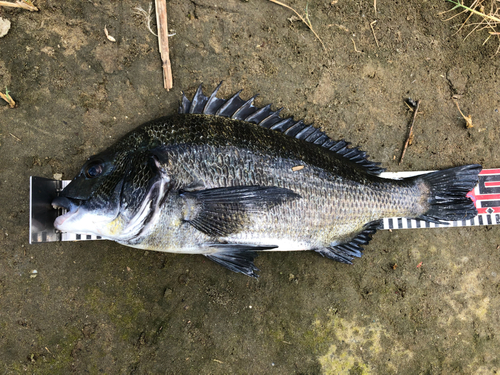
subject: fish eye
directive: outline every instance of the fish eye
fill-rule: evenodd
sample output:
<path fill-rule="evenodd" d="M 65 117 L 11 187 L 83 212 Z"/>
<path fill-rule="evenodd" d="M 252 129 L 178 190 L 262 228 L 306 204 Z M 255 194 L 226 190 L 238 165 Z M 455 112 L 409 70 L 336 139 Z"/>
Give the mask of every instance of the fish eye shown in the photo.
<path fill-rule="evenodd" d="M 97 177 L 102 174 L 103 170 L 103 166 L 101 162 L 100 161 L 96 161 L 91 163 L 85 168 L 85 174 L 87 178 L 93 178 Z"/>

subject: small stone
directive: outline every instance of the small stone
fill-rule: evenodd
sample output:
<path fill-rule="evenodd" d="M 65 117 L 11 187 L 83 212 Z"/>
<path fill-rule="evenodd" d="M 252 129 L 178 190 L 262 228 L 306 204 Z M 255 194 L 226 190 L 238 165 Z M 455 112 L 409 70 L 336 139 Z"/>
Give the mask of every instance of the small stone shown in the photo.
<path fill-rule="evenodd" d="M 4 37 L 8 32 L 9 31 L 11 26 L 11 22 L 8 20 L 0 17 L 0 38 Z"/>

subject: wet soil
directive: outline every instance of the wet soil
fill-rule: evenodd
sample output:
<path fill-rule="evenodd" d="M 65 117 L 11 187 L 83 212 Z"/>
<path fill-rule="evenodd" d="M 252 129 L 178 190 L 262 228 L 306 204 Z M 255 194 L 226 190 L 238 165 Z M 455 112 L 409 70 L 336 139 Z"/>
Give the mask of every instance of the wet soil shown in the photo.
<path fill-rule="evenodd" d="M 258 280 L 235 274 L 201 257 L 141 251 L 106 241 L 28 245 L 29 176 L 73 178 L 84 160 L 143 122 L 176 111 L 181 89 L 191 95 L 200 82 L 210 91 L 223 79 L 222 95 L 227 96 L 243 88 L 243 98 L 259 93 L 258 103 L 284 107 L 284 113 L 317 124 L 335 139 L 345 138 L 363 149 L 390 171 L 435 169 L 477 162 L 488 168 L 499 167 L 500 95 L 498 41 L 493 38 L 483 45 L 487 35 L 477 31 L 464 41 L 464 32 L 455 34 L 464 18 L 445 22 L 437 14 L 452 7 L 443 1 L 378 2 L 376 15 L 371 1 L 308 1 L 309 18 L 326 46 L 326 52 L 305 25 L 293 19 L 290 11 L 264 0 L 236 1 L 168 1 L 169 27 L 177 33 L 170 40 L 174 90 L 164 91 L 156 38 L 147 30 L 144 20 L 133 13 L 136 6 L 148 7 L 147 2 L 94 0 L 71 2 L 39 1 L 39 13 L 2 8 L 0 15 L 13 23 L 8 34 L 0 39 L 0 89 L 7 87 L 19 106 L 13 110 L 0 102 L 0 373 L 58 373 L 341 374 L 494 374 L 500 370 L 500 243 L 498 227 L 379 231 L 353 266 L 336 263 L 309 252 L 262 254 L 255 263 L 261 270 Z M 403 99 L 422 100 L 413 141 L 401 165 L 397 165 L 411 115 Z M 452 99 L 455 94 L 464 113 L 472 115 L 475 127 L 468 130 Z M 289 3 L 302 13 L 307 2 L 298 0 Z M 117 42 L 106 40 L 105 26 Z"/>

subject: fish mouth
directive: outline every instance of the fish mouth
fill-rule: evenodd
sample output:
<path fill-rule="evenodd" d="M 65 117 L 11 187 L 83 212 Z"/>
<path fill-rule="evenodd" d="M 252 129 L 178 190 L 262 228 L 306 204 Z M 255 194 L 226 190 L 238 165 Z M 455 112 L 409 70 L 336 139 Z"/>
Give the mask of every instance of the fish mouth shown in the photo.
<path fill-rule="evenodd" d="M 67 210 L 65 214 L 58 216 L 54 222 L 54 227 L 59 230 L 63 230 L 61 228 L 65 222 L 73 217 L 78 214 L 81 205 L 81 201 L 77 200 L 73 200 L 65 197 L 59 197 L 55 198 L 52 202 L 53 209 L 59 209 L 61 208 Z"/>

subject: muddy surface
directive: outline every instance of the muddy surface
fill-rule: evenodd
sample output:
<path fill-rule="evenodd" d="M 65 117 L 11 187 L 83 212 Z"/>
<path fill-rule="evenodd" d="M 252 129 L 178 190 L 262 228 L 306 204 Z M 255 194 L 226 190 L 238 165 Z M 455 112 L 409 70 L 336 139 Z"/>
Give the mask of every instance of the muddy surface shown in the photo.
<path fill-rule="evenodd" d="M 499 227 L 440 229 L 377 232 L 362 258 L 349 267 L 310 253 L 262 254 L 255 263 L 261 270 L 258 280 L 235 274 L 201 257 L 135 250 L 108 241 L 28 245 L 29 175 L 72 178 L 84 160 L 143 122 L 176 111 L 181 89 L 191 95 L 201 81 L 209 91 L 224 79 L 222 94 L 226 96 L 243 88 L 243 98 L 259 93 L 258 103 L 284 107 L 284 113 L 316 123 L 335 139 L 344 138 L 361 147 L 390 171 L 438 169 L 467 163 L 480 163 L 489 168 L 500 166 L 498 147 L 500 116 L 500 56 L 493 56 L 498 46 L 494 37 L 482 46 L 487 34 L 475 33 L 463 42 L 464 33 L 455 34 L 463 18 L 445 22 L 437 14 L 452 7 L 443 1 L 378 2 L 375 15 L 372 2 L 346 1 L 308 1 L 309 18 L 326 46 L 326 52 L 312 33 L 287 10 L 263 0 L 237 1 L 168 1 L 169 27 L 177 33 L 170 40 L 174 90 L 164 91 L 156 38 L 147 31 L 144 19 L 134 14 L 134 7 L 149 5 L 127 0 L 63 2 L 38 0 L 39 13 L 2 8 L 0 15 L 13 23 L 8 34 L 0 40 L 0 89 L 7 87 L 19 106 L 14 110 L 0 102 L 0 373 L 64 373 L 335 374 L 473 374 L 492 374 L 500 371 L 500 272 Z M 401 165 L 397 165 L 411 115 L 403 101 L 407 96 L 423 102 L 415 127 L 415 137 Z M 468 130 L 452 99 L 455 94 L 465 115 L 471 114 L 475 127 Z M 306 1 L 294 1 L 289 4 L 304 12 Z M 105 26 L 117 42 L 106 40 Z"/>

